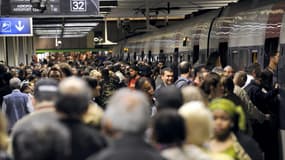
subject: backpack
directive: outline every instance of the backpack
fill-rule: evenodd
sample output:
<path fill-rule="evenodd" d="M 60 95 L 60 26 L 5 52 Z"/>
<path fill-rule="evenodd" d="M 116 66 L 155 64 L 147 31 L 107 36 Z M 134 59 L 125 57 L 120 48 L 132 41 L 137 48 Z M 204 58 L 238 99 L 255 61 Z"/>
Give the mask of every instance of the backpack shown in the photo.
<path fill-rule="evenodd" d="M 183 78 L 180 78 L 174 83 L 175 87 L 180 88 L 180 89 L 191 84 L 191 81 L 187 79 Z"/>

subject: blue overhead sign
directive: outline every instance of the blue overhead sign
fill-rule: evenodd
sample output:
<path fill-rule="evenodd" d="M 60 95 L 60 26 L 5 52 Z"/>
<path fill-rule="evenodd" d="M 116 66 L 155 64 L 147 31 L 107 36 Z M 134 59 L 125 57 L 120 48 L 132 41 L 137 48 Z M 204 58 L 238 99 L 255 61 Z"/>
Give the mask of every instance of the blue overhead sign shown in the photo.
<path fill-rule="evenodd" d="M 0 36 L 31 36 L 33 35 L 32 18 L 0 18 Z"/>

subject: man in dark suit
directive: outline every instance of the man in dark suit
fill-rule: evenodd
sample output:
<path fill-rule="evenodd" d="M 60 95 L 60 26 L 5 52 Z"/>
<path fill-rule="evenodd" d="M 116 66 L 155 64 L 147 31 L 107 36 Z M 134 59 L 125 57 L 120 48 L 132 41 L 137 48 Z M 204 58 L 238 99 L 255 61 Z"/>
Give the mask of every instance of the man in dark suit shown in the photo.
<path fill-rule="evenodd" d="M 82 118 L 87 111 L 91 97 L 91 91 L 86 82 L 81 79 L 74 77 L 70 77 L 61 81 L 59 85 L 59 94 L 55 106 L 57 112 L 60 116 L 59 118 L 61 123 L 65 125 L 68 129 L 71 134 L 71 147 L 72 151 L 70 160 L 84 160 L 91 155 L 97 153 L 106 146 L 106 142 L 102 135 L 96 129 L 91 127 L 84 124 Z"/>

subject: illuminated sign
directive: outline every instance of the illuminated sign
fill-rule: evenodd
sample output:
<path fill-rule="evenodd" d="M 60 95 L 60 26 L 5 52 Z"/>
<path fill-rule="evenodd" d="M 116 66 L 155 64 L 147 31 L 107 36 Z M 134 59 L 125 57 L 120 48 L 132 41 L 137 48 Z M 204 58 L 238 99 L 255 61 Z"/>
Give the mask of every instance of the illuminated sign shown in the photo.
<path fill-rule="evenodd" d="M 0 18 L 0 36 L 31 36 L 33 35 L 32 18 Z"/>
<path fill-rule="evenodd" d="M 53 16 L 66 17 L 71 16 L 92 15 L 98 15 L 99 13 L 99 1 L 97 0 L 48 0 L 48 3 L 45 4 L 44 10 L 37 9 L 32 7 L 30 0 L 4 0 L 6 1 L 2 1 L 1 8 L 1 15 L 4 16 L 29 16 L 36 17 Z"/>

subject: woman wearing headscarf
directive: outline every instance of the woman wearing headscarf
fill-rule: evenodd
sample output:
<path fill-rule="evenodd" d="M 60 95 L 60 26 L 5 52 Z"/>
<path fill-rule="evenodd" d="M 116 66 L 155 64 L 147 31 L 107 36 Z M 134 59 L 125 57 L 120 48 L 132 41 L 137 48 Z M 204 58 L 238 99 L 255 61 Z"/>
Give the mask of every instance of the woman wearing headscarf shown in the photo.
<path fill-rule="evenodd" d="M 211 140 L 209 144 L 210 150 L 213 152 L 224 153 L 230 156 L 236 160 L 262 160 L 262 154 L 260 149 L 258 145 L 251 137 L 247 136 L 240 132 L 245 130 L 246 126 L 246 122 L 245 115 L 241 106 L 237 106 L 231 101 L 227 99 L 222 98 L 218 98 L 211 101 L 209 107 L 213 114 L 214 122 L 214 136 Z"/>

